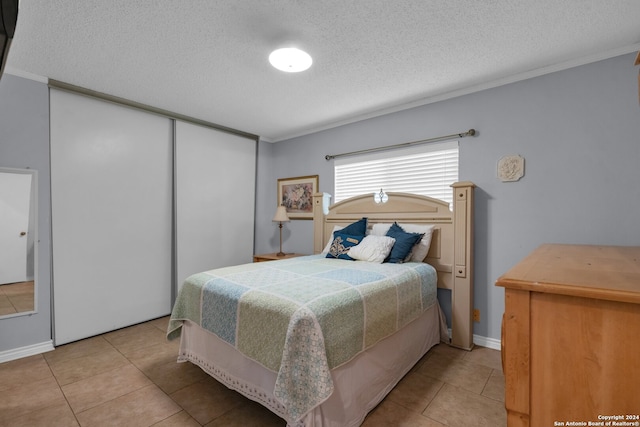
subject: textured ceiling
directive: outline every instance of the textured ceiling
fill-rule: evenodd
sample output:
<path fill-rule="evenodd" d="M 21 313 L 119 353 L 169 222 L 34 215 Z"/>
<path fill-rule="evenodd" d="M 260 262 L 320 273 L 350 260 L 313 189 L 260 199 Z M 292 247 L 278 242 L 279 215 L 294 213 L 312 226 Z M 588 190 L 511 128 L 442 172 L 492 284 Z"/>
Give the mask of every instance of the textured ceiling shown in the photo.
<path fill-rule="evenodd" d="M 9 56 L 6 72 L 45 77 L 255 134 L 269 141 L 277 141 L 365 118 L 422 104 L 548 72 L 638 50 L 640 46 L 640 0 L 352 0 L 21 0 L 16 34 Z M 267 56 L 273 49 L 287 45 L 298 46 L 313 55 L 314 65 L 306 72 L 291 75 L 270 67 Z"/>

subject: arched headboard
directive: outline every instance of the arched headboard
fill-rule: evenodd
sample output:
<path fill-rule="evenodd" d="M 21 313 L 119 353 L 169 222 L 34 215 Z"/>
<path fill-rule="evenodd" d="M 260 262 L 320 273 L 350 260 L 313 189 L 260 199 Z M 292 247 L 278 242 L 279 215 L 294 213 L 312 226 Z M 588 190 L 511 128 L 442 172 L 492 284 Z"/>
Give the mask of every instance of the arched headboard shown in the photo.
<path fill-rule="evenodd" d="M 314 253 L 320 253 L 330 238 L 335 226 L 345 226 L 367 216 L 369 224 L 393 222 L 419 224 L 431 224 L 435 226 L 430 249 L 425 261 L 435 267 L 438 273 L 438 288 L 451 289 L 452 323 L 452 332 L 451 345 L 470 350 L 473 346 L 473 226 L 474 184 L 470 182 L 459 182 L 452 185 L 453 191 L 453 212 L 449 208 L 449 203 L 437 199 L 408 193 L 388 193 L 388 202 L 383 204 L 375 204 L 372 194 L 357 196 L 332 205 L 325 216 L 323 209 L 323 193 L 315 193 L 314 198 Z"/>

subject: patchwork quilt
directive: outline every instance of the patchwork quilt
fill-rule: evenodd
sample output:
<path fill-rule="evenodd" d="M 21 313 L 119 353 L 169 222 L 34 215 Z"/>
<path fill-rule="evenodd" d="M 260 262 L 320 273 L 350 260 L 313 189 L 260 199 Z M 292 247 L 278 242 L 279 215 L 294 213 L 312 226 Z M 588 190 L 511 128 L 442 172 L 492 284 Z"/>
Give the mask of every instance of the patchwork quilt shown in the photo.
<path fill-rule="evenodd" d="M 286 407 L 290 419 L 298 420 L 329 397 L 334 390 L 330 370 L 343 364 L 418 317 L 436 302 L 436 270 L 426 263 L 382 264 L 326 258 L 322 254 L 275 261 L 255 263 L 223 268 L 196 274 L 187 279 L 181 289 L 173 309 L 168 329 L 168 339 L 179 337 L 183 320 L 187 319 L 210 331 L 245 355 L 277 374 L 274 396 Z"/>

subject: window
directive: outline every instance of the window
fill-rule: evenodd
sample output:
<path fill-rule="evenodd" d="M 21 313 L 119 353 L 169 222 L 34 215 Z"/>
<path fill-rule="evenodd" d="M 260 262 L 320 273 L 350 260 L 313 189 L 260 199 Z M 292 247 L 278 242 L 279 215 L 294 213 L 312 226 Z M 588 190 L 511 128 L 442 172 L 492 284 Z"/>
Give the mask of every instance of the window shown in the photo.
<path fill-rule="evenodd" d="M 452 203 L 452 190 L 449 186 L 458 180 L 458 141 L 450 141 L 441 143 L 433 143 L 387 151 L 347 157 L 335 160 L 334 169 L 334 203 L 360 194 L 379 192 L 381 188 L 386 192 L 403 192 L 419 194 L 443 200 Z"/>

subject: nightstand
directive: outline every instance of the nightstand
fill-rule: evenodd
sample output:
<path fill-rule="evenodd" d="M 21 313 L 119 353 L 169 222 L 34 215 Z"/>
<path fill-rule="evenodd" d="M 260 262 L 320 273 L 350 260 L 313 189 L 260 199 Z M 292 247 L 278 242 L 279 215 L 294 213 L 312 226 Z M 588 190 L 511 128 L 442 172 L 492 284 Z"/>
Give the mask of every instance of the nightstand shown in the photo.
<path fill-rule="evenodd" d="M 253 260 L 253 262 L 261 262 L 278 260 L 292 258 L 302 256 L 305 254 L 288 253 L 283 256 L 279 256 L 275 253 L 269 253 L 267 254 L 260 254 L 254 255 Z"/>

